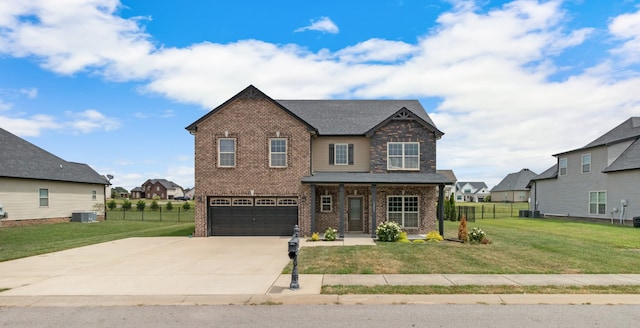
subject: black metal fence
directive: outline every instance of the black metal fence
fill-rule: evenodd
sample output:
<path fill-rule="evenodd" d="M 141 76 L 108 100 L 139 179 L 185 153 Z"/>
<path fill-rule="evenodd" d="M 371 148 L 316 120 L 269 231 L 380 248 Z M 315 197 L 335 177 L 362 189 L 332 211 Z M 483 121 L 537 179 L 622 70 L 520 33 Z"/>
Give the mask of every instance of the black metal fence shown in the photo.
<path fill-rule="evenodd" d="M 534 213 L 528 210 L 529 204 L 527 203 L 465 203 L 465 205 L 460 205 L 455 207 L 455 215 L 453 220 L 459 221 L 462 215 L 464 215 L 468 221 L 474 221 L 477 219 L 492 219 L 501 218 L 522 217 L 523 212 Z"/>
<path fill-rule="evenodd" d="M 127 210 L 120 208 L 116 208 L 112 210 L 107 210 L 105 220 L 120 220 L 143 221 L 162 221 L 185 222 L 193 222 L 195 217 L 195 213 L 194 209 L 190 209 L 186 210 L 181 207 L 177 207 L 170 210 L 161 207 L 157 209 L 144 208 L 143 210 L 139 210 L 134 207 L 134 208 Z"/>

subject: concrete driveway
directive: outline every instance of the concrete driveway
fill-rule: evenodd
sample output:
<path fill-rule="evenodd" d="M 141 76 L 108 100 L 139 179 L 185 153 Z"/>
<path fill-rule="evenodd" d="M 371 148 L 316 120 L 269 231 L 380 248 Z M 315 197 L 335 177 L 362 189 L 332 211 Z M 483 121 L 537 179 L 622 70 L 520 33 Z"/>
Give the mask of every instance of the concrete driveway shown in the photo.
<path fill-rule="evenodd" d="M 0 263 L 0 288 L 11 288 L 0 295 L 5 296 L 91 295 L 214 295 L 265 294 L 278 279 L 282 270 L 289 260 L 287 254 L 287 242 L 290 237 L 215 237 L 209 238 L 160 237 L 156 238 L 130 238 Z"/>

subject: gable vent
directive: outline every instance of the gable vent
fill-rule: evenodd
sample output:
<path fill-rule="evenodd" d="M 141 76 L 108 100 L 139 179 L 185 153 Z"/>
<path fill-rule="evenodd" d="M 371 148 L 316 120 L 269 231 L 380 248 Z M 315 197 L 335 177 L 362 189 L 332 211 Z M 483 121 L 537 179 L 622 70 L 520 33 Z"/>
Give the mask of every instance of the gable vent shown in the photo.
<path fill-rule="evenodd" d="M 393 119 L 398 120 L 409 120 L 414 118 L 414 115 L 409 111 L 405 108 L 404 108 L 398 112 L 393 118 Z"/>

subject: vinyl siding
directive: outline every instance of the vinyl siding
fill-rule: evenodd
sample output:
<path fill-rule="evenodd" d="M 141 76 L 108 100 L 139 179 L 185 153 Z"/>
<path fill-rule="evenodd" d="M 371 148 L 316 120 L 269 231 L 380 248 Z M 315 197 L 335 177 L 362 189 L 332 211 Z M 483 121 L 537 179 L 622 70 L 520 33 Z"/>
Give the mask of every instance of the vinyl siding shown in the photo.
<path fill-rule="evenodd" d="M 17 220 L 50 218 L 71 217 L 72 212 L 83 211 L 94 211 L 94 204 L 104 204 L 104 185 L 53 181 L 9 178 L 0 178 L 0 204 L 3 204 L 5 210 L 9 215 L 8 220 Z M 39 188 L 49 189 L 49 206 L 45 207 L 39 207 Z M 96 201 L 92 200 L 92 191 L 96 190 Z"/>
<path fill-rule="evenodd" d="M 312 172 L 369 172 L 370 152 L 370 148 L 369 139 L 365 137 L 317 137 L 312 140 Z M 329 154 L 329 144 L 354 144 L 354 156 L 353 165 L 330 165 Z"/>
<path fill-rule="evenodd" d="M 640 189 L 636 187 L 640 184 L 640 172 L 636 170 L 610 173 L 606 174 L 602 172 L 610 160 L 610 152 L 620 152 L 616 147 L 599 147 L 583 151 L 577 151 L 564 155 L 568 160 L 568 172 L 566 176 L 560 176 L 556 179 L 540 180 L 535 182 L 535 189 L 531 189 L 532 202 L 537 202 L 540 214 L 556 214 L 577 217 L 585 217 L 605 219 L 610 219 L 614 208 L 620 208 L 620 201 L 624 199 L 628 200 L 627 214 L 625 218 L 630 219 L 634 216 L 640 216 L 640 202 L 636 201 L 640 196 Z M 607 191 L 606 213 L 602 215 L 589 214 L 589 195 L 591 191 Z M 581 156 L 586 153 L 591 153 L 591 173 L 585 174 L 581 172 Z M 619 213 L 614 213 L 614 217 L 618 217 Z"/>

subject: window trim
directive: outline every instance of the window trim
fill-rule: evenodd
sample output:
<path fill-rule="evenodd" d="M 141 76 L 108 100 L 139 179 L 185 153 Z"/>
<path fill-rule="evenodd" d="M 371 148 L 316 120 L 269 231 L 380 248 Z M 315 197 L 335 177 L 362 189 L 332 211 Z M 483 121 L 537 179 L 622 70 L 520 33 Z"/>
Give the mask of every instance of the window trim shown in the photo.
<path fill-rule="evenodd" d="M 235 138 L 218 138 L 217 147 L 218 158 L 217 165 L 220 168 L 232 168 L 236 167 L 236 163 L 237 143 L 237 139 Z M 233 144 L 234 148 L 233 152 L 222 152 L 221 149 L 221 141 L 226 141 L 228 140 L 233 141 Z M 224 154 L 233 154 L 233 164 L 231 165 L 223 165 L 221 159 L 221 155 Z"/>
<path fill-rule="evenodd" d="M 38 192 L 39 200 L 39 207 L 49 207 L 50 194 L 48 188 L 39 188 L 39 194 Z M 44 197 L 42 196 L 42 192 L 45 191 L 46 191 L 46 196 Z M 46 200 L 46 204 L 44 206 L 43 204 L 43 200 Z"/>
<path fill-rule="evenodd" d="M 335 143 L 334 146 L 334 165 L 349 165 L 349 145 L 345 143 Z M 344 147 L 344 155 L 345 162 L 343 163 L 339 163 L 338 160 L 338 148 L 340 147 Z"/>
<path fill-rule="evenodd" d="M 320 202 L 320 208 L 321 212 L 327 213 L 332 212 L 333 207 L 332 202 L 332 196 L 330 195 L 321 195 Z M 328 205 L 328 209 L 326 210 L 325 211 L 324 205 Z M 328 199 L 328 203 L 325 204 L 323 200 Z"/>
<path fill-rule="evenodd" d="M 567 176 L 568 170 L 568 161 L 566 157 L 562 158 L 559 158 L 558 163 L 558 175 L 561 176 Z M 564 167 L 564 175 L 562 170 Z M 564 165 L 561 164 L 565 163 L 564 164 Z"/>
<path fill-rule="evenodd" d="M 420 142 L 387 142 L 387 170 L 394 171 L 420 171 Z M 401 155 L 390 155 L 389 149 L 390 145 L 395 145 L 398 144 L 402 145 Z M 407 155 L 405 152 L 405 145 L 413 144 L 417 145 L 417 155 Z M 408 157 L 417 158 L 417 167 L 413 168 L 406 168 L 406 160 Z M 390 158 L 401 158 L 402 163 L 401 167 L 392 167 Z"/>
<path fill-rule="evenodd" d="M 591 173 L 591 166 L 592 160 L 591 153 L 585 153 L 587 154 L 582 154 L 581 159 L 581 173 L 586 174 Z M 588 158 L 588 163 L 585 164 L 585 158 Z M 585 165 L 588 169 L 589 170 L 585 170 Z"/>
<path fill-rule="evenodd" d="M 269 167 L 272 168 L 284 168 L 288 167 L 288 142 L 287 138 L 269 138 Z M 284 145 L 285 149 L 284 152 L 274 152 L 273 150 L 273 146 L 272 141 L 277 141 L 275 140 L 280 140 L 284 141 Z M 282 155 L 283 153 L 285 157 L 284 161 L 284 165 L 273 165 L 273 155 Z"/>
<path fill-rule="evenodd" d="M 598 190 L 596 191 L 590 191 L 589 193 L 589 197 L 588 201 L 589 209 L 588 211 L 589 215 L 606 215 L 607 213 L 607 199 L 608 195 L 606 190 Z M 599 197 L 602 192 L 604 195 L 604 199 L 603 203 L 600 203 L 599 198 Z M 596 194 L 596 202 L 594 203 L 591 202 L 591 198 L 594 193 Z M 595 214 L 592 210 L 591 206 L 592 204 L 596 206 L 596 209 Z M 604 207 L 602 213 L 600 213 L 600 205 L 604 205 Z"/>
<path fill-rule="evenodd" d="M 389 213 L 402 213 L 402 218 L 400 224 L 402 228 L 415 229 L 419 228 L 420 224 L 420 197 L 417 195 L 388 195 L 387 198 L 386 211 L 387 209 L 387 218 L 386 216 L 387 221 L 391 221 L 389 217 Z M 398 197 L 402 199 L 402 212 L 394 212 L 390 211 L 389 207 L 390 203 L 390 198 L 394 198 Z M 417 209 L 414 213 L 413 211 L 409 212 L 405 211 L 405 200 L 408 198 L 415 198 L 416 200 Z M 415 213 L 417 217 L 416 226 L 405 226 L 405 214 L 412 214 Z"/>

